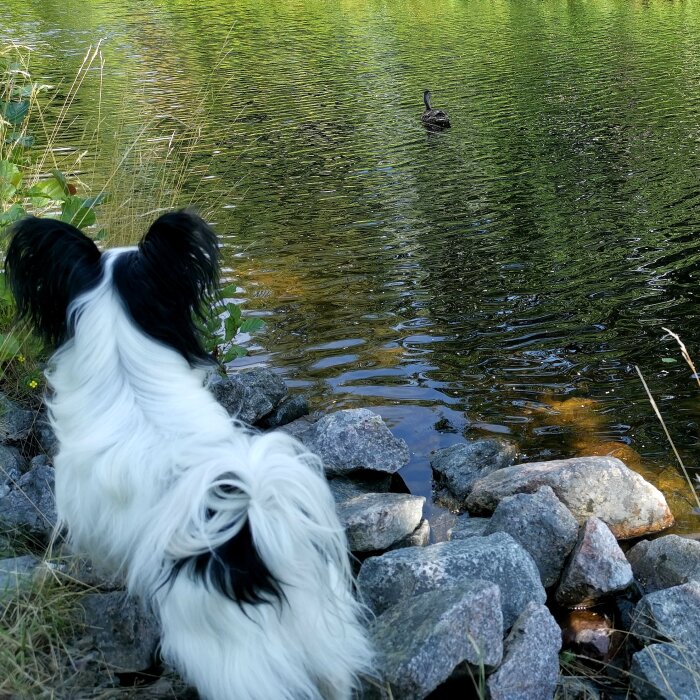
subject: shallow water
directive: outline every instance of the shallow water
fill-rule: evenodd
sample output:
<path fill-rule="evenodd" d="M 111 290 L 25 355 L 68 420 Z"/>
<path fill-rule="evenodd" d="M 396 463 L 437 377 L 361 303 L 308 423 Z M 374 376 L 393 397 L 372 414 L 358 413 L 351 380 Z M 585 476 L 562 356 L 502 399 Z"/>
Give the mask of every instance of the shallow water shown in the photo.
<path fill-rule="evenodd" d="M 687 490 L 633 368 L 641 367 L 688 465 L 698 466 L 700 390 L 662 326 L 676 330 L 700 360 L 700 237 L 700 8 L 691 2 L 587 2 L 446 1 L 364 2 L 171 0 L 64 2 L 10 0 L 0 22 L 0 33 L 35 47 L 34 68 L 51 82 L 74 74 L 89 44 L 103 38 L 101 142 L 138 131 L 139 124 L 158 115 L 184 119 L 205 106 L 202 137 L 182 194 L 212 214 L 225 240 L 226 274 L 239 283 L 246 310 L 267 317 L 267 329 L 250 342 L 251 355 L 240 364 L 265 363 L 312 397 L 315 409 L 373 406 L 411 446 L 412 462 L 402 473 L 412 492 L 430 495 L 429 451 L 467 437 L 499 434 L 520 442 L 527 459 L 614 452 L 666 489 L 685 530 L 700 530 L 689 509 Z M 431 88 L 435 105 L 449 111 L 454 128 L 430 134 L 420 124 L 424 88 Z M 95 78 L 73 107 L 75 147 L 97 104 Z M 98 152 L 95 168 L 108 168 Z"/>

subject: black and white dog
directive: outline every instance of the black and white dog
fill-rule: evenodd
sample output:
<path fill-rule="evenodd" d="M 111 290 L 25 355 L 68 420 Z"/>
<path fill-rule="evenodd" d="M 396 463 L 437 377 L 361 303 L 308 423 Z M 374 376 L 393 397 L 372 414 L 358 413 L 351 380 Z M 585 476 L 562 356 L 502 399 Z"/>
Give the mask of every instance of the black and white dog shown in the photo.
<path fill-rule="evenodd" d="M 57 508 L 74 548 L 108 570 L 126 572 L 130 592 L 151 603 L 162 622 L 162 652 L 208 700 L 285 700 L 351 697 L 358 675 L 369 671 L 372 656 L 362 624 L 362 610 L 353 595 L 346 540 L 318 460 L 285 433 L 255 435 L 231 419 L 204 386 L 207 358 L 195 323 L 217 286 L 219 250 L 215 233 L 196 215 L 182 210 L 159 217 L 137 247 L 100 251 L 92 240 L 68 224 L 49 219 L 27 218 L 14 225 L 4 267 L 21 317 L 30 319 L 46 340 L 58 346 L 47 371 L 50 417 L 60 445 L 55 461 Z"/>

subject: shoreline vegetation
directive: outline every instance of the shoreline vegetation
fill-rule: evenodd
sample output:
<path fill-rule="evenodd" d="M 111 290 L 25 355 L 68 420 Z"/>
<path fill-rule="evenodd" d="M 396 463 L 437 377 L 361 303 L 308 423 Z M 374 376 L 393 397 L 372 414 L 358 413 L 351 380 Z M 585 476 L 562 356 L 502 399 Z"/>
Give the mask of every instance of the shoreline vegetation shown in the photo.
<path fill-rule="evenodd" d="M 671 516 L 662 494 L 618 460 L 604 456 L 521 465 L 517 460 L 517 447 L 493 440 L 466 441 L 432 456 L 435 496 L 449 507 L 430 524 L 423 516 L 424 498 L 410 495 L 395 474 L 408 459 L 408 450 L 374 413 L 361 409 L 309 416 L 305 398 L 292 395 L 274 373 L 254 369 L 234 377 L 212 376 L 211 389 L 229 412 L 262 429 L 285 428 L 322 456 L 358 567 L 360 591 L 375 615 L 371 630 L 380 651 L 382 682 L 364 684 L 364 697 L 426 697 L 437 688 L 472 689 L 476 697 L 509 698 L 517 690 L 529 698 L 598 698 L 603 691 L 621 696 L 630 688 L 638 698 L 667 697 L 700 687 L 698 628 L 682 623 L 700 599 L 700 542 L 663 533 Z M 0 698 L 142 697 L 192 698 L 192 690 L 158 660 L 156 623 L 139 607 L 125 599 L 121 582 L 104 578 L 87 563 L 65 553 L 53 536 L 52 455 L 56 445 L 42 410 L 44 349 L 25 325 L 14 325 L 14 305 L 0 277 L 0 406 L 3 437 L 0 447 Z M 198 106 L 190 124 L 148 121 L 132 139 L 115 139 L 113 172 L 102 180 L 95 173 L 93 152 L 99 148 L 100 100 L 93 123 L 84 124 L 85 150 L 61 148 L 62 133 L 72 128 L 70 109 L 86 80 L 100 80 L 104 62 L 99 43 L 89 50 L 73 82 L 58 88 L 32 81 L 30 49 L 13 45 L 0 50 L 0 233 L 26 213 L 59 217 L 85 229 L 103 246 L 131 244 L 159 212 L 184 204 L 183 182 L 199 145 Z M 246 352 L 234 342 L 240 334 L 258 331 L 262 321 L 241 316 L 235 284 L 227 284 L 204 329 L 211 350 L 223 364 Z M 630 507 L 613 514 L 605 510 L 609 495 L 596 492 L 603 473 L 613 495 L 626 494 L 640 509 L 648 508 L 645 524 L 635 523 Z M 340 437 L 350 429 L 357 438 L 355 450 L 347 454 Z M 681 461 L 687 482 L 697 502 L 695 487 Z M 414 669 L 427 650 L 430 663 Z M 683 344 L 681 354 L 698 377 Z M 455 649 L 454 638 L 470 641 Z M 438 579 L 450 582 L 442 593 Z M 643 537 L 661 531 L 657 540 Z M 570 493 L 563 484 L 577 484 Z"/>

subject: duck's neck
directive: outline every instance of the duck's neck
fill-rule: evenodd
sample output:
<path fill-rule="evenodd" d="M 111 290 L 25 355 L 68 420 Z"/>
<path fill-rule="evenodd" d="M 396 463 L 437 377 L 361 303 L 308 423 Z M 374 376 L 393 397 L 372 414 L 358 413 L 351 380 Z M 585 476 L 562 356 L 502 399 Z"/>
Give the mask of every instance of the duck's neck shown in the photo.
<path fill-rule="evenodd" d="M 429 91 L 425 91 L 424 94 L 424 102 L 427 110 L 428 110 L 432 109 L 431 104 L 431 96 Z"/>

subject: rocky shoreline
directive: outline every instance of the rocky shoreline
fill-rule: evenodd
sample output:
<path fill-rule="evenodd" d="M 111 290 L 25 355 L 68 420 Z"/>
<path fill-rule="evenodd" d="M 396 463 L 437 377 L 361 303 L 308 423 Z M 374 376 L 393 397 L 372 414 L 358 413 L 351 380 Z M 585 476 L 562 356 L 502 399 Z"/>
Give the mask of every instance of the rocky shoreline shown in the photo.
<path fill-rule="evenodd" d="M 409 461 L 407 444 L 393 436 L 379 416 L 364 408 L 310 417 L 304 397 L 290 397 L 282 380 L 267 370 L 253 369 L 228 378 L 215 377 L 210 386 L 218 401 L 233 415 L 262 429 L 285 429 L 321 457 L 357 564 L 359 592 L 372 614 L 371 633 L 377 649 L 379 678 L 365 681 L 362 698 L 407 699 L 447 697 L 457 691 L 464 697 L 489 697 L 495 700 L 565 698 L 700 698 L 700 542 L 669 534 L 643 540 L 672 526 L 673 518 L 662 493 L 615 457 L 593 457 L 519 464 L 517 445 L 493 439 L 466 441 L 431 455 L 435 502 L 449 509 L 431 524 L 424 516 L 425 498 L 402 492 L 394 475 Z M 24 542 L 34 553 L 0 559 L 0 605 L 12 605 L 12 597 L 51 571 L 85 587 L 80 599 L 85 625 L 70 645 L 76 651 L 66 663 L 70 681 L 53 696 L 59 698 L 122 697 L 196 698 L 173 671 L 158 666 L 158 625 L 125 596 L 121 582 L 102 578 L 85 562 L 62 558 L 58 563 L 42 561 L 40 548 L 48 543 L 55 522 L 52 457 L 56 442 L 42 414 L 27 410 L 0 396 L 0 541 Z M 560 660 L 576 661 L 581 673 L 562 673 Z M 148 685 L 133 684 L 150 677 Z"/>

